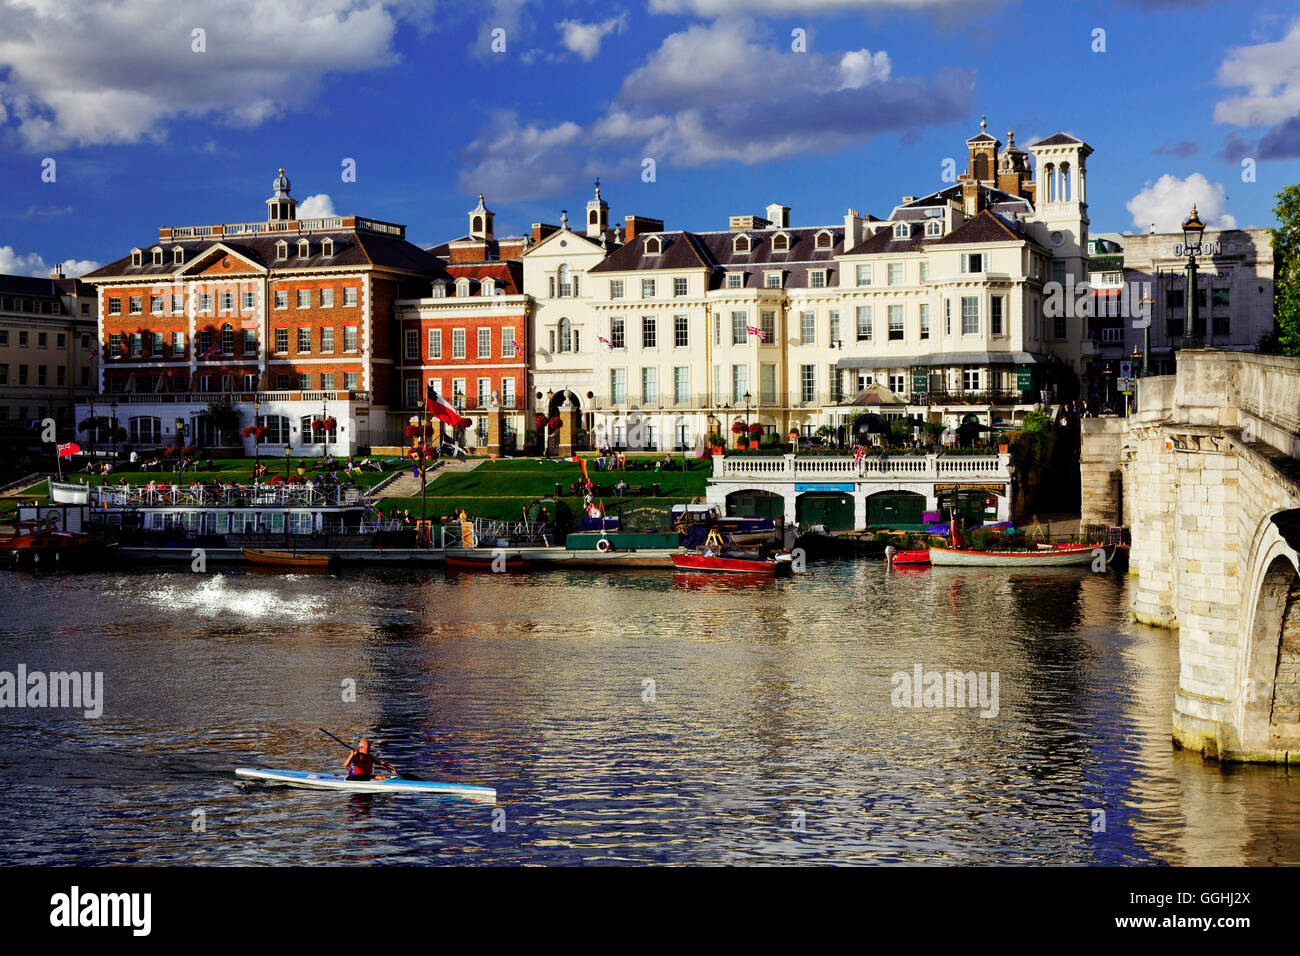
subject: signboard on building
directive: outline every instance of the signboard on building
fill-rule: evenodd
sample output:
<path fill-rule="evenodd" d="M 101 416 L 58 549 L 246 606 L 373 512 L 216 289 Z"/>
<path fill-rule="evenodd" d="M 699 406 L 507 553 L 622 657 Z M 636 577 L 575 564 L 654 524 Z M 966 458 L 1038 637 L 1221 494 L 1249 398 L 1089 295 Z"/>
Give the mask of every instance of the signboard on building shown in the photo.
<path fill-rule="evenodd" d="M 852 483 L 795 483 L 795 490 L 797 493 L 808 492 L 851 492 L 855 489 Z"/>
<path fill-rule="evenodd" d="M 1022 366 L 1017 369 L 1017 388 L 1021 391 L 1029 391 L 1033 389 L 1032 380 L 1032 369 L 1027 366 Z"/>
<path fill-rule="evenodd" d="M 912 368 L 912 392 L 929 392 L 929 372 L 927 368 Z"/>
<path fill-rule="evenodd" d="M 999 484 L 935 483 L 934 488 L 935 495 L 951 492 L 980 492 L 998 495 L 1006 495 L 1006 484 Z"/>

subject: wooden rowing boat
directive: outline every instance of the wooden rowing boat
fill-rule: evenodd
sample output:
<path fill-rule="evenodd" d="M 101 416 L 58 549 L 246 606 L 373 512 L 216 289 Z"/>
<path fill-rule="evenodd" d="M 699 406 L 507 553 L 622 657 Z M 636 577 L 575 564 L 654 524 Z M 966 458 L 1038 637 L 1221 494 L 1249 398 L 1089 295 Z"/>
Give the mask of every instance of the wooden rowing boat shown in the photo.
<path fill-rule="evenodd" d="M 510 556 L 499 559 L 491 553 L 481 555 L 456 555 L 448 554 L 445 559 L 445 568 L 451 570 L 481 572 L 519 572 L 529 570 L 529 561 L 521 556 Z"/>
<path fill-rule="evenodd" d="M 932 547 L 929 552 L 930 563 L 935 566 L 1007 567 L 1036 567 L 1079 566 L 1091 564 L 1098 552 L 1109 561 L 1106 550 L 1097 545 L 1067 545 L 1044 549 L 997 551 L 977 551 L 966 549 L 942 547 Z"/>
<path fill-rule="evenodd" d="M 782 553 L 766 559 L 740 557 L 727 555 L 709 555 L 686 552 L 672 554 L 674 568 L 679 571 L 721 573 L 758 574 L 774 576 L 790 574 L 792 570 L 792 561 L 790 553 Z"/>
<path fill-rule="evenodd" d="M 306 569 L 319 569 L 328 568 L 335 560 L 335 556 L 330 554 L 305 554 L 288 551 L 278 551 L 261 549 L 243 548 L 243 553 L 247 562 L 258 565 Z"/>

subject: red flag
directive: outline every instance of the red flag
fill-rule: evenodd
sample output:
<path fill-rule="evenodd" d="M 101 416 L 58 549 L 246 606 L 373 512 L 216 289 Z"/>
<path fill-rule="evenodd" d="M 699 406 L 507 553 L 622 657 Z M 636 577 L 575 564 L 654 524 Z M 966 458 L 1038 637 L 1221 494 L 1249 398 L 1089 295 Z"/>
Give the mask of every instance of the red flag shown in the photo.
<path fill-rule="evenodd" d="M 58 457 L 71 457 L 76 454 L 81 452 L 81 448 L 75 443 L 68 443 L 57 446 Z"/>
<path fill-rule="evenodd" d="M 472 424 L 471 420 L 463 416 L 449 403 L 438 394 L 431 382 L 427 389 L 427 409 L 430 414 L 454 428 L 468 427 Z"/>

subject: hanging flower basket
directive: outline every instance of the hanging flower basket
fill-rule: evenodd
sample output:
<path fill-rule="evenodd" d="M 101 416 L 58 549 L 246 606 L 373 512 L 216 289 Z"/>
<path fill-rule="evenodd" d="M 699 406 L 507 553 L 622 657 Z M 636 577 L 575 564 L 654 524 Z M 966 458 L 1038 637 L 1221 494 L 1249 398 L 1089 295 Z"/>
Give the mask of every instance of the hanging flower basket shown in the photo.
<path fill-rule="evenodd" d="M 734 435 L 738 435 L 745 434 L 748 429 L 745 422 L 737 420 L 731 424 L 731 430 Z"/>
<path fill-rule="evenodd" d="M 242 433 L 244 438 L 254 438 L 260 441 L 267 435 L 267 428 L 264 426 L 249 425 L 244 428 Z"/>
<path fill-rule="evenodd" d="M 535 426 L 538 431 L 547 426 L 547 417 L 539 412 L 535 417 Z"/>
<path fill-rule="evenodd" d="M 748 430 L 751 435 L 759 435 L 761 436 L 764 430 L 764 426 L 760 423 L 754 423 L 749 426 Z"/>
<path fill-rule="evenodd" d="M 555 431 L 560 429 L 562 425 L 561 419 L 557 416 L 553 416 L 548 420 L 547 424 L 551 431 Z"/>
<path fill-rule="evenodd" d="M 322 418 L 314 419 L 311 426 L 313 431 L 319 432 L 324 431 L 332 431 L 335 429 L 336 421 L 333 417 Z"/>

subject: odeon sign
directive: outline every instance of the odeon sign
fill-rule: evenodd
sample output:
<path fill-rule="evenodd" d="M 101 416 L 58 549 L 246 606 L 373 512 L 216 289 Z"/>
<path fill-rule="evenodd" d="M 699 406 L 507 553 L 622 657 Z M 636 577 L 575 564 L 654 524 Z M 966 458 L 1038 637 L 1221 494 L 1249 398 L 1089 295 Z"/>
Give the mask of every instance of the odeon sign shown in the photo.
<path fill-rule="evenodd" d="M 1189 247 L 1182 243 L 1175 243 L 1172 248 L 1174 257 L 1182 257 L 1190 255 L 1203 256 L 1215 256 L 1221 254 L 1221 241 L 1216 241 L 1201 243 L 1193 247 Z"/>

